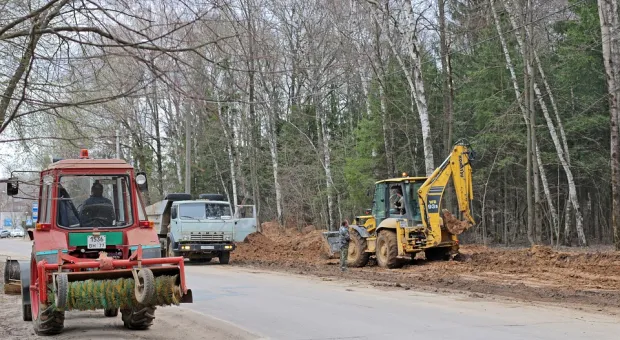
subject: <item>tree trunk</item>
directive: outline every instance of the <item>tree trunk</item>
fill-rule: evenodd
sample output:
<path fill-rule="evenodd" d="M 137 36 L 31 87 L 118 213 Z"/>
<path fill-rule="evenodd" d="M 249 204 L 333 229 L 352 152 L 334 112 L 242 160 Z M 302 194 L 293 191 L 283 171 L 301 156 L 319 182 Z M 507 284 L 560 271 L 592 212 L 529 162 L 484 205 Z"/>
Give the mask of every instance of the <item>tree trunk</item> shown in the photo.
<path fill-rule="evenodd" d="M 163 199 L 163 195 L 164 191 L 163 186 L 163 163 L 162 148 L 160 128 L 160 124 L 158 94 L 157 81 L 154 81 L 153 86 L 153 97 L 151 107 L 152 109 L 153 121 L 155 132 L 156 153 L 157 171 L 157 186 L 159 193 L 160 199 Z"/>
<path fill-rule="evenodd" d="M 533 90 L 535 93 L 544 116 L 560 162 L 567 177 L 569 189 L 569 198 L 575 213 L 577 234 L 579 238 L 580 244 L 585 246 L 587 242 L 583 228 L 583 218 L 580 211 L 580 206 L 577 195 L 576 187 L 570 167 L 565 157 L 566 152 L 560 142 L 553 122 L 550 116 L 541 92 L 535 80 L 533 83 Z M 519 46 L 525 46 L 522 37 L 518 32 L 516 22 L 512 11 L 510 9 L 508 12 L 511 23 L 516 33 L 517 42 Z M 530 70 L 529 74 L 533 74 L 533 68 L 530 63 L 526 63 L 526 67 Z M 496 13 L 493 7 L 494 17 Z M 499 27 L 499 23 L 495 24 Z M 509 9 L 508 5 L 506 8 Z"/>
<path fill-rule="evenodd" d="M 425 171 L 427 176 L 430 176 L 435 169 L 433 155 L 431 134 L 425 90 L 422 75 L 422 67 L 417 41 L 415 22 L 413 15 L 413 10 L 411 2 L 409 5 L 403 4 L 403 10 L 407 17 L 408 28 L 404 31 L 399 29 L 399 33 L 405 37 L 406 44 L 409 55 L 412 61 L 412 69 L 411 73 L 408 66 L 403 61 L 397 48 L 389 35 L 389 31 L 383 20 L 379 19 L 373 11 L 373 17 L 381 26 L 386 35 L 387 40 L 402 70 L 406 77 L 411 93 L 412 99 L 417 109 L 421 125 L 425 162 Z M 371 2 L 375 7 L 376 11 L 381 12 L 381 9 L 376 7 L 377 3 Z"/>
<path fill-rule="evenodd" d="M 260 191 L 258 179 L 258 164 L 260 139 L 260 123 L 256 114 L 255 91 L 255 63 L 254 46 L 255 34 L 253 22 L 253 4 L 248 4 L 247 12 L 248 20 L 248 60 L 249 71 L 248 74 L 249 81 L 248 88 L 249 110 L 249 116 L 251 127 L 251 134 L 250 132 L 251 139 L 250 143 L 251 147 L 251 153 L 250 170 L 252 186 L 252 193 L 253 203 L 256 207 L 258 215 L 260 212 Z"/>
<path fill-rule="evenodd" d="M 571 224 L 572 208 L 572 204 L 569 197 L 566 198 L 565 209 L 564 231 L 564 244 L 568 246 L 572 244 Z"/>
<path fill-rule="evenodd" d="M 620 27 L 618 27 L 618 6 L 616 0 L 598 0 L 598 7 L 602 39 L 602 46 L 604 63 L 609 97 L 610 117 L 610 142 L 612 205 L 611 218 L 611 227 L 613 231 L 614 239 L 616 250 L 620 250 L 620 190 L 618 177 L 620 174 L 620 149 L 618 135 L 618 120 L 620 117 L 619 107 L 620 75 L 618 71 L 620 68 L 620 50 L 617 38 L 620 33 Z"/>
<path fill-rule="evenodd" d="M 393 159 L 393 155 L 392 146 L 390 142 L 388 119 L 387 100 L 384 88 L 384 84 L 381 79 L 381 83 L 379 87 L 380 101 L 381 113 L 382 121 L 383 137 L 386 157 L 387 167 L 387 174 L 389 178 L 395 175 L 395 163 Z"/>
<path fill-rule="evenodd" d="M 452 129 L 453 103 L 454 95 L 450 62 L 449 48 L 447 38 L 446 26 L 445 5 L 446 0 L 437 0 L 438 4 L 439 16 L 438 20 L 439 22 L 440 49 L 443 80 L 443 100 L 444 126 L 443 130 L 444 144 L 444 150 L 448 155 L 451 151 L 452 145 Z"/>
<path fill-rule="evenodd" d="M 185 144 L 185 175 L 184 179 L 185 187 L 185 193 L 191 194 L 191 133 L 191 112 L 190 114 L 191 106 L 188 104 L 186 104 L 185 111 L 185 139 L 186 137 Z"/>
<path fill-rule="evenodd" d="M 278 223 L 281 225 L 284 225 L 283 211 L 282 206 L 282 197 L 281 188 L 279 180 L 279 167 L 278 156 L 277 133 L 276 129 L 277 115 L 275 107 L 278 104 L 273 103 L 270 112 L 268 113 L 269 123 L 268 127 L 269 129 L 269 133 L 268 135 L 270 151 L 272 163 L 272 168 L 274 180 L 274 187 L 276 203 L 276 210 Z"/>
<path fill-rule="evenodd" d="M 375 46 L 375 50 L 377 66 L 375 67 L 377 76 L 379 81 L 379 94 L 382 123 L 383 136 L 386 159 L 387 164 L 386 168 L 388 177 L 391 177 L 395 175 L 395 164 L 393 156 L 393 148 L 391 143 L 388 110 L 386 92 L 386 82 L 384 69 L 382 64 L 382 60 L 379 28 L 376 29 Z"/>
<path fill-rule="evenodd" d="M 407 0 L 408 8 L 404 11 L 406 15 L 408 24 L 406 35 L 406 42 L 410 57 L 413 63 L 412 67 L 413 71 L 413 78 L 415 85 L 414 89 L 415 93 L 414 97 L 421 125 L 424 151 L 426 176 L 430 176 L 435 169 L 434 162 L 430 124 L 424 82 L 423 83 L 422 65 L 417 34 L 416 22 L 414 15 L 413 2 Z"/>
<path fill-rule="evenodd" d="M 327 129 L 327 125 L 326 116 L 324 113 L 319 113 L 319 122 L 321 131 L 324 162 L 324 168 L 326 179 L 326 183 L 328 210 L 327 222 L 329 230 L 336 230 L 336 224 L 334 218 L 334 210 L 333 187 L 333 181 L 331 171 L 331 161 L 329 143 L 329 137 Z"/>
<path fill-rule="evenodd" d="M 535 152 L 540 174 L 540 177 L 547 202 L 549 209 L 549 213 L 551 216 L 552 223 L 551 230 L 552 234 L 554 229 L 558 227 L 558 214 L 554 205 L 547 178 L 544 171 L 544 167 L 542 166 L 542 162 L 539 147 L 540 146 L 536 145 Z"/>

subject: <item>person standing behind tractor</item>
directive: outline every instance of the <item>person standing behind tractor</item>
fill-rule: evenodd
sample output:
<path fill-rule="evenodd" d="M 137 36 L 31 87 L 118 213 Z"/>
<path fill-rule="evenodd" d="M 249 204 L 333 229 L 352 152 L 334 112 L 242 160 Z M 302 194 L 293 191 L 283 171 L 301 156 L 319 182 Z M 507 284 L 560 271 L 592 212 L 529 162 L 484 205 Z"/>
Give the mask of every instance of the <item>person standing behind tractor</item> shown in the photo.
<path fill-rule="evenodd" d="M 348 226 L 348 221 L 343 221 L 339 229 L 340 253 L 340 268 L 343 272 L 347 270 L 347 265 L 348 249 L 350 238 Z"/>

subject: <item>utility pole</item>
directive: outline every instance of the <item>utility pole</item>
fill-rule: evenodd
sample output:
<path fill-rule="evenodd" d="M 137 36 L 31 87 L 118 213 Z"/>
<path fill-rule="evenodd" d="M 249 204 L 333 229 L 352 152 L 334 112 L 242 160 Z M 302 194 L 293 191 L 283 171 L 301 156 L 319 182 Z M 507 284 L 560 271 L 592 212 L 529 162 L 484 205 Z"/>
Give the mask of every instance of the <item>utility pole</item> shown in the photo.
<path fill-rule="evenodd" d="M 186 107 L 185 118 L 186 130 L 185 132 L 186 136 L 186 140 L 185 171 L 185 193 L 191 194 L 191 171 L 190 173 L 191 165 L 191 130 L 190 111 L 189 107 Z"/>

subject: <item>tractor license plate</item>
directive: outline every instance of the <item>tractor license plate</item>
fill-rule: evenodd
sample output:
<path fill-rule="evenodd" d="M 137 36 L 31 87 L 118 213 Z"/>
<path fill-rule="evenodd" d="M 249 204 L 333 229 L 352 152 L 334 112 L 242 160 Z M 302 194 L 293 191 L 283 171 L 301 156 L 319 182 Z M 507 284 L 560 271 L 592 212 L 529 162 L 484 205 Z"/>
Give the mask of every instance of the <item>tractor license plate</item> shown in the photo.
<path fill-rule="evenodd" d="M 201 246 L 201 249 L 214 249 L 214 246 Z"/>
<path fill-rule="evenodd" d="M 106 247 L 106 236 L 104 235 L 99 235 L 97 236 L 93 235 L 89 235 L 87 239 L 87 248 L 90 249 L 105 249 Z"/>

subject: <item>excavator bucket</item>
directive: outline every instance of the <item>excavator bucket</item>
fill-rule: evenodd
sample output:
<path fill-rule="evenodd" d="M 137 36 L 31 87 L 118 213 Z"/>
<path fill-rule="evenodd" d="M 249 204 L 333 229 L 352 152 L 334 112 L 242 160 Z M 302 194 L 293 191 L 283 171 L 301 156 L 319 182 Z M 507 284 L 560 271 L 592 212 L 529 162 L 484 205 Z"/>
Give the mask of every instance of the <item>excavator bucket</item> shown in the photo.
<path fill-rule="evenodd" d="M 4 293 L 12 295 L 21 295 L 20 267 L 20 266 L 17 260 L 13 260 L 8 257 L 5 264 L 4 275 Z"/>
<path fill-rule="evenodd" d="M 468 221 L 462 221 L 457 218 L 446 209 L 442 210 L 444 216 L 443 219 L 445 228 L 452 234 L 459 235 L 472 226 Z"/>
<path fill-rule="evenodd" d="M 337 255 L 340 250 L 339 237 L 339 233 L 336 231 L 331 231 L 327 232 L 323 232 L 322 234 L 325 241 L 323 245 L 323 252 L 328 258 L 332 258 L 337 257 Z"/>

